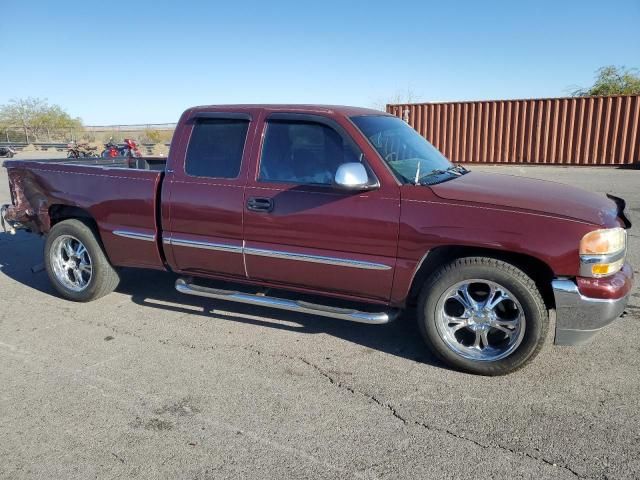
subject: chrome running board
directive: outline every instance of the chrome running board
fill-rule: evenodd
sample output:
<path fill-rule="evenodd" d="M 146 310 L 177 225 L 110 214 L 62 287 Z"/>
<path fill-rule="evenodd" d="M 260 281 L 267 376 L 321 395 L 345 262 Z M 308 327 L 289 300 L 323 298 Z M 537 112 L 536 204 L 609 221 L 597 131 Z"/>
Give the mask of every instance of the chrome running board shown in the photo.
<path fill-rule="evenodd" d="M 181 278 L 175 282 L 175 287 L 178 292 L 185 294 L 267 307 L 351 321 L 361 323 L 377 325 L 389 323 L 397 317 L 397 311 L 393 310 L 386 312 L 368 312 L 351 309 L 341 308 L 295 300 L 284 299 L 262 295 L 225 290 L 200 286 Z"/>

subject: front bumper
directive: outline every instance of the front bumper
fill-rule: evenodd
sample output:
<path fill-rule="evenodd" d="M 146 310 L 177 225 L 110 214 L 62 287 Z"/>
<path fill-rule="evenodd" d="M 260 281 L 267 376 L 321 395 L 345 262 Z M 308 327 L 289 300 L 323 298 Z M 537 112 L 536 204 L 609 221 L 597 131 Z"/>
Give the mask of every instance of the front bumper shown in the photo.
<path fill-rule="evenodd" d="M 588 290 L 592 293 L 600 293 L 601 299 L 594 296 L 586 296 L 584 290 L 581 292 L 576 281 L 569 279 L 557 279 L 552 282 L 556 306 L 556 321 L 555 344 L 560 345 L 581 345 L 588 344 L 599 331 L 621 315 L 627 304 L 633 282 L 633 272 L 629 265 L 625 265 L 620 272 L 608 279 L 600 279 L 596 285 L 589 285 Z"/>

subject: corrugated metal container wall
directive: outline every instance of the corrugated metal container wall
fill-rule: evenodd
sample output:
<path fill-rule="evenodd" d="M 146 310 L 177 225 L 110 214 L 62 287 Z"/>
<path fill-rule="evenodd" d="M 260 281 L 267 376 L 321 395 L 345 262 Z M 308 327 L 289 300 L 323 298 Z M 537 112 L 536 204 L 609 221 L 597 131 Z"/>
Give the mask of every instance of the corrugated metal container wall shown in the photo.
<path fill-rule="evenodd" d="M 542 99 L 388 105 L 386 111 L 401 118 L 408 116 L 408 122 L 452 161 L 463 163 L 522 163 L 578 165 L 621 165 L 640 164 L 640 96 L 581 97 Z"/>

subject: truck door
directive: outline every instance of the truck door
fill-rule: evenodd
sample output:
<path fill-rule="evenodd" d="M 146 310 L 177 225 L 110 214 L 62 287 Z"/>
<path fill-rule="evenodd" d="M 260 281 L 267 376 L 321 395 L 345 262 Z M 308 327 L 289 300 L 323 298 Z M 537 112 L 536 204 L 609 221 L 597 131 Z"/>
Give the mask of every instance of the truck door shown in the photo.
<path fill-rule="evenodd" d="M 356 192 L 337 189 L 332 184 L 337 167 L 342 163 L 366 161 L 356 143 L 335 120 L 319 115 L 272 113 L 260 127 L 262 135 L 254 155 L 256 159 L 245 190 L 245 261 L 249 278 L 314 290 L 383 301 L 389 300 L 395 267 L 399 218 L 399 193 L 397 185 L 379 185 L 374 189 Z M 372 181 L 377 182 L 372 170 L 367 167 Z"/>
<path fill-rule="evenodd" d="M 174 270 L 185 273 L 246 278 L 243 257 L 243 217 L 244 201 L 243 190 L 246 182 L 248 161 L 251 142 L 254 126 L 251 113 L 225 112 L 205 112 L 199 111 L 188 118 L 182 141 L 187 143 L 186 148 L 182 147 L 183 157 L 174 159 L 174 171 L 167 172 L 163 190 L 163 244 L 169 264 Z"/>

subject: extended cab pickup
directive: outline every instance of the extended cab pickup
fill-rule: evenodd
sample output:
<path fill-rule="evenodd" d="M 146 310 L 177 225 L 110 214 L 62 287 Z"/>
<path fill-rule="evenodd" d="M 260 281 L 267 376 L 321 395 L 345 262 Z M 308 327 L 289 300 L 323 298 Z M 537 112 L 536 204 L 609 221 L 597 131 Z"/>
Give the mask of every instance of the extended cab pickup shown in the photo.
<path fill-rule="evenodd" d="M 177 127 L 167 159 L 60 161 L 6 161 L 13 205 L 3 206 L 2 220 L 9 230 L 23 228 L 46 236 L 44 262 L 52 284 L 65 299 L 87 302 L 113 291 L 119 283 L 119 267 L 137 267 L 172 271 L 179 275 L 175 288 L 186 294 L 259 305 L 372 324 L 388 323 L 402 310 L 411 306 L 426 344 L 437 356 L 456 368 L 487 375 L 505 374 L 529 362 L 541 348 L 549 326 L 549 311 L 556 311 L 554 339 L 557 344 L 582 344 L 623 312 L 632 284 L 632 269 L 625 263 L 627 219 L 622 198 L 601 196 L 552 182 L 475 172 L 453 165 L 401 119 L 373 110 L 348 107 L 297 105 L 200 106 L 184 112 Z"/>

